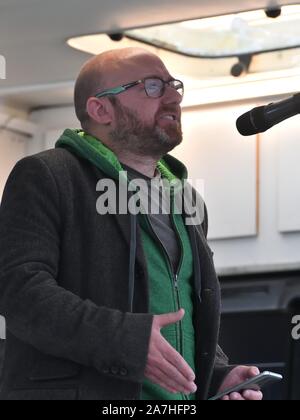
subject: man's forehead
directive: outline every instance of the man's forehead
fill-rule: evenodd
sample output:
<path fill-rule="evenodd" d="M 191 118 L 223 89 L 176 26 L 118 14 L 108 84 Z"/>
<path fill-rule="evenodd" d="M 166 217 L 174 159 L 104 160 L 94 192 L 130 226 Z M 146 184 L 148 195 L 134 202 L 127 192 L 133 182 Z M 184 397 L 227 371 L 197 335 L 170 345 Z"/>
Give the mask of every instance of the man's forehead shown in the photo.
<path fill-rule="evenodd" d="M 142 53 L 134 55 L 121 59 L 117 59 L 110 63 L 107 63 L 107 75 L 105 75 L 105 84 L 107 87 L 121 84 L 125 84 L 130 82 L 148 77 L 156 76 L 165 79 L 170 79 L 171 77 L 163 62 L 156 56 L 151 54 Z"/>

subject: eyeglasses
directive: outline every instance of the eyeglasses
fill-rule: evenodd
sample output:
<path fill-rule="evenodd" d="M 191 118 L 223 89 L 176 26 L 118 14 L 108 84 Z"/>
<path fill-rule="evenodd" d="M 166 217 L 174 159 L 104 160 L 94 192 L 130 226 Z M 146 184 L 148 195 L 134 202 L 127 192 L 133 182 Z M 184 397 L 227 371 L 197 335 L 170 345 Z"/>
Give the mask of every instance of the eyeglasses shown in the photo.
<path fill-rule="evenodd" d="M 165 92 L 166 84 L 174 89 L 183 97 L 184 93 L 184 87 L 183 82 L 177 80 L 165 81 L 159 78 L 146 78 L 133 82 L 114 88 L 105 90 L 94 95 L 97 98 L 113 95 L 117 95 L 131 88 L 140 84 L 144 84 L 144 88 L 146 93 L 148 97 L 154 98 L 158 98 L 163 96 Z"/>

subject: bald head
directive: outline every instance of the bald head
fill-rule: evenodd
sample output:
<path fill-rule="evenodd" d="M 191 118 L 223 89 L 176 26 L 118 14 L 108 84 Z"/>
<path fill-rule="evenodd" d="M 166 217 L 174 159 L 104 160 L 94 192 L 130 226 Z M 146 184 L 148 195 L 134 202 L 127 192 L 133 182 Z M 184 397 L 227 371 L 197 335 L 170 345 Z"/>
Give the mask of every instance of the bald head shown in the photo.
<path fill-rule="evenodd" d="M 125 48 L 108 51 L 107 51 L 89 60 L 82 68 L 76 81 L 74 96 L 75 112 L 83 128 L 87 126 L 89 122 L 89 116 L 86 110 L 86 105 L 88 98 L 105 89 L 108 88 L 114 87 L 119 84 L 124 74 L 130 72 L 130 68 L 134 69 L 135 62 L 151 58 L 156 60 L 163 64 L 159 58 L 145 49 L 137 48 Z M 120 83 L 126 83 L 134 80 L 124 80 Z"/>

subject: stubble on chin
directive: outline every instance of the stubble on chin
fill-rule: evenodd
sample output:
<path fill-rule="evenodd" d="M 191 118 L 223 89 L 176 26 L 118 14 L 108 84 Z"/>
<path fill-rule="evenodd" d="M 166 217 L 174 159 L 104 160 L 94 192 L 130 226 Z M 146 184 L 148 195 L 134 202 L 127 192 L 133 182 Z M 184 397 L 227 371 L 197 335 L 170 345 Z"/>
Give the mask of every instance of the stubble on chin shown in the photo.
<path fill-rule="evenodd" d="M 156 130 L 156 136 L 160 143 L 163 148 L 164 146 L 167 150 L 169 148 L 168 152 L 172 150 L 176 147 L 181 144 L 183 138 L 182 136 L 181 125 L 177 130 L 173 129 L 172 132 L 168 133 L 166 131 L 160 127 L 156 127 L 155 132 Z"/>
<path fill-rule="evenodd" d="M 169 128 L 168 131 L 155 124 L 152 126 L 148 126 L 137 119 L 134 113 L 131 112 L 123 107 L 116 101 L 115 105 L 117 108 L 117 125 L 115 129 L 111 131 L 110 135 L 115 147 L 121 150 L 130 152 L 140 156 L 150 156 L 159 159 L 179 145 L 182 141 L 182 133 L 181 124 L 176 128 Z"/>
<path fill-rule="evenodd" d="M 177 133 L 171 136 L 158 126 L 154 129 L 150 130 L 142 130 L 138 133 L 128 130 L 127 132 L 124 130 L 119 131 L 118 129 L 111 131 L 111 137 L 115 146 L 120 149 L 133 153 L 140 156 L 147 156 L 159 159 L 171 151 L 182 142 L 182 133 Z"/>

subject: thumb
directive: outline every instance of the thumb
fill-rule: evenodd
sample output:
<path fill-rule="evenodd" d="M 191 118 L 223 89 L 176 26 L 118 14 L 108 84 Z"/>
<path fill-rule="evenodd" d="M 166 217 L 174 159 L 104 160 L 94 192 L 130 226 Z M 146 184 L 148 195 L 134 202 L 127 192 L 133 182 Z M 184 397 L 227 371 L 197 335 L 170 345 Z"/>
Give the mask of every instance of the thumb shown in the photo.
<path fill-rule="evenodd" d="M 185 313 L 184 309 L 181 308 L 179 311 L 172 313 L 165 314 L 161 315 L 159 315 L 159 324 L 160 328 L 164 327 L 168 325 L 173 324 L 179 321 L 183 318 Z"/>
<path fill-rule="evenodd" d="M 256 367 L 250 367 L 248 373 L 248 374 L 250 378 L 253 377 L 258 376 L 260 374 L 260 370 Z"/>

